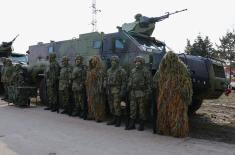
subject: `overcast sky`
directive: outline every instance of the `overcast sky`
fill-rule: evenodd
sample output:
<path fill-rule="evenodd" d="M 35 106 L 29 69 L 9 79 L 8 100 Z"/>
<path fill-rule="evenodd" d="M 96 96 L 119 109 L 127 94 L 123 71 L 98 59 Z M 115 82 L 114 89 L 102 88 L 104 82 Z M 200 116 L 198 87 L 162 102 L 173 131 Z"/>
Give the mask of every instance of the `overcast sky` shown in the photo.
<path fill-rule="evenodd" d="M 186 44 L 186 39 L 194 40 L 199 33 L 209 36 L 212 42 L 218 42 L 220 37 L 226 33 L 226 31 L 231 30 L 235 27 L 235 0 L 97 0 L 97 7 L 103 11 L 98 14 L 98 30 L 106 33 L 115 32 L 117 31 L 116 26 L 120 26 L 126 22 L 133 22 L 135 13 L 139 13 L 151 17 L 164 15 L 167 11 L 171 12 L 187 8 L 189 11 L 172 16 L 168 19 L 156 24 L 156 28 L 153 36 L 160 40 L 165 41 L 168 46 L 172 48 L 176 52 L 183 51 Z M 1 21 L 0 26 L 0 41 L 10 41 L 15 35 L 20 34 L 19 38 L 15 41 L 14 46 L 15 52 L 23 53 L 28 50 L 28 46 L 37 44 L 37 42 L 49 42 L 51 39 L 57 41 L 70 39 L 74 37 L 78 37 L 81 33 L 91 32 L 92 28 L 90 24 L 91 22 L 91 0 L 0 0 L 1 7 L 0 8 Z"/>

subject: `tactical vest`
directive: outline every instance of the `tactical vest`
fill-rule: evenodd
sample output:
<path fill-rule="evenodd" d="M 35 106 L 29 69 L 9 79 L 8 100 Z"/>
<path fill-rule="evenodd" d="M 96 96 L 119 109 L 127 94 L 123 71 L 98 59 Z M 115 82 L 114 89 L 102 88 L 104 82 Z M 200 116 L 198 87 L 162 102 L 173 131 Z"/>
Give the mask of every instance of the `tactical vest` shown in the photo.
<path fill-rule="evenodd" d="M 146 81 L 146 73 L 145 69 L 133 69 L 131 75 L 132 76 L 131 87 L 133 90 L 143 90 L 143 91 L 147 88 Z"/>

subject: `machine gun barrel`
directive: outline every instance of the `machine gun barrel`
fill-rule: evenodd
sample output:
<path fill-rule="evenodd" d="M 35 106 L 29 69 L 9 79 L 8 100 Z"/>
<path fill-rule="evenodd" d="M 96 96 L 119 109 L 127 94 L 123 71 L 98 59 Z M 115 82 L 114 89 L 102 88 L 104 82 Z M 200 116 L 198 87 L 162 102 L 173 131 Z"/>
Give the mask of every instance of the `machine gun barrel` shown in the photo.
<path fill-rule="evenodd" d="M 11 42 L 13 43 L 19 35 L 19 33 Z"/>
<path fill-rule="evenodd" d="M 175 14 L 185 11 L 187 11 L 187 9 L 183 9 L 183 10 L 176 11 L 171 13 L 167 12 L 166 15 L 162 15 L 164 16 L 150 18 L 149 21 L 151 23 L 159 22 L 167 18 L 169 18 L 169 16 Z"/>

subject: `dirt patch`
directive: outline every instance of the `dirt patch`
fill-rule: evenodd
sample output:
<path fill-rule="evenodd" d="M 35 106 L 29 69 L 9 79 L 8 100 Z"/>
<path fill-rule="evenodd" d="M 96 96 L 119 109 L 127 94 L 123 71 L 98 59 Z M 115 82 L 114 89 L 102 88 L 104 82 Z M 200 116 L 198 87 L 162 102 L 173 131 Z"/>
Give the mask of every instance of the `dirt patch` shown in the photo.
<path fill-rule="evenodd" d="M 235 92 L 232 92 L 229 97 L 224 95 L 219 98 L 220 99 L 212 100 L 205 100 L 202 105 L 202 107 L 198 110 L 196 114 L 190 118 L 190 127 L 191 131 L 190 136 L 194 138 L 197 138 L 211 140 L 228 143 L 235 144 Z"/>

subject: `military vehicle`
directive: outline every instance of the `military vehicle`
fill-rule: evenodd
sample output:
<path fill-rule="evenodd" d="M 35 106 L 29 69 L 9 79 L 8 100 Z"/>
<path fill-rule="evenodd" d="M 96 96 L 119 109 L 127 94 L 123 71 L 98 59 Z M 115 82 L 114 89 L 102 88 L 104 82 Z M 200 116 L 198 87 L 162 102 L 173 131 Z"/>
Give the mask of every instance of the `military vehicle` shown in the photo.
<path fill-rule="evenodd" d="M 186 10 L 181 10 L 158 17 L 150 18 L 143 16 L 139 14 L 135 16 L 136 21 L 131 23 L 124 23 L 121 27 L 117 27 L 118 32 L 106 34 L 97 32 L 93 32 L 79 35 L 79 38 L 57 42 L 53 41 L 49 43 L 40 43 L 29 47 L 29 65 L 34 64 L 40 58 L 46 59 L 50 53 L 55 52 L 57 56 L 58 62 L 65 55 L 69 57 L 72 64 L 76 55 L 78 54 L 84 57 L 86 63 L 88 64 L 88 60 L 95 55 L 99 56 L 103 61 L 108 69 L 110 66 L 110 59 L 112 55 L 116 55 L 120 57 L 120 64 L 128 70 L 132 68 L 134 58 L 138 55 L 142 55 L 145 59 L 146 65 L 151 71 L 153 75 L 158 70 L 161 60 L 167 51 L 166 44 L 151 36 L 155 27 L 155 23 L 163 20 L 167 18 L 171 15 Z M 193 84 L 193 101 L 189 108 L 189 112 L 192 113 L 196 111 L 201 106 L 203 99 L 216 99 L 225 91 L 225 76 L 222 63 L 213 59 L 183 54 L 179 54 L 179 58 L 187 65 L 190 71 Z"/>

